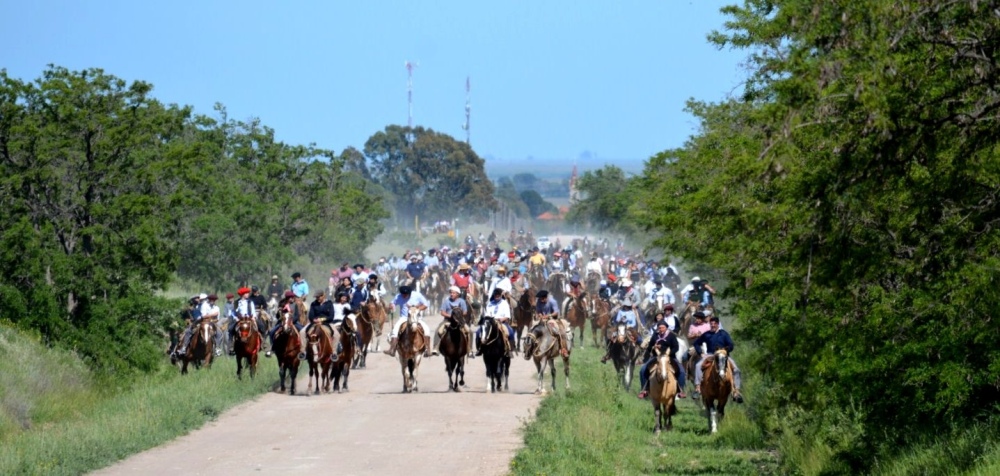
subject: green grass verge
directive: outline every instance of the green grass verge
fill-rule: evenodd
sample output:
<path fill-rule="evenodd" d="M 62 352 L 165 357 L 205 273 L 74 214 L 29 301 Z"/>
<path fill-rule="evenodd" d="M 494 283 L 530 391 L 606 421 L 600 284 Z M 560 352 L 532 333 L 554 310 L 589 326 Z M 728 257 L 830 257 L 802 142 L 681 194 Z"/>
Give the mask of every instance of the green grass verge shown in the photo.
<path fill-rule="evenodd" d="M 562 366 L 558 365 L 557 393 L 543 400 L 533 421 L 524 428 L 524 446 L 510 463 L 511 474 L 652 474 L 699 475 L 780 474 L 776 452 L 766 447 L 761 431 L 747 418 L 748 405 L 729 404 L 718 434 L 709 434 L 707 420 L 690 399 L 680 400 L 679 413 L 673 420 L 674 430 L 657 436 L 653 434 L 654 419 L 652 403 L 635 398 L 639 384 L 637 368 L 632 393 L 626 393 L 618 382 L 613 365 L 598 362 L 602 353 L 597 349 L 574 350 L 571 369 L 571 391 L 563 391 Z M 744 394 L 750 403 L 754 397 L 753 381 L 744 381 Z"/>
<path fill-rule="evenodd" d="M 235 405 L 268 391 L 273 381 L 264 362 L 262 375 L 255 380 L 237 381 L 235 377 L 235 361 L 221 357 L 210 370 L 194 371 L 186 376 L 180 376 L 177 369 L 166 366 L 159 374 L 141 377 L 119 394 L 97 397 L 94 391 L 84 391 L 88 399 L 78 404 L 67 398 L 55 398 L 58 418 L 49 418 L 29 429 L 5 433 L 0 442 L 0 474 L 80 474 L 107 466 L 128 456 L 164 443 L 201 426 Z"/>

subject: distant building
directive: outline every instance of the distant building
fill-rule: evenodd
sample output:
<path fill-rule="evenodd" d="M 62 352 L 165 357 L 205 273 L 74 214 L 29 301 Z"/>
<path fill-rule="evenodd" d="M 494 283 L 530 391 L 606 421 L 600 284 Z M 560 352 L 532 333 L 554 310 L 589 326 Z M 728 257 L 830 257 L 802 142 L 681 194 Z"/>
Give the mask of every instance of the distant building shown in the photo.
<path fill-rule="evenodd" d="M 578 176 L 577 171 L 577 167 L 575 163 L 569 180 L 569 192 L 570 204 L 578 200 L 577 179 Z"/>

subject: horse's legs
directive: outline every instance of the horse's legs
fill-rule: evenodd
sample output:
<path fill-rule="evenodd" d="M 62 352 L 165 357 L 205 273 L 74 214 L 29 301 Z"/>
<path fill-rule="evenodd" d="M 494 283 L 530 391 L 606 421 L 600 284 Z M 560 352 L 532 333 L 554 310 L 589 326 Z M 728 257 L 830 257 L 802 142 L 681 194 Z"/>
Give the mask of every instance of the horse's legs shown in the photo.
<path fill-rule="evenodd" d="M 238 355 L 236 359 L 237 363 L 237 376 L 239 380 L 242 380 L 242 369 L 243 357 Z"/>
<path fill-rule="evenodd" d="M 539 359 L 536 356 L 536 368 L 538 375 L 538 382 L 535 394 L 543 394 L 543 386 L 545 367 L 547 363 L 547 358 L 543 358 Z"/>
<path fill-rule="evenodd" d="M 350 368 L 346 365 L 341 374 L 343 380 L 343 384 L 341 388 L 341 392 L 348 392 L 348 380 L 350 372 Z"/>
<path fill-rule="evenodd" d="M 658 435 L 660 433 L 661 429 L 662 412 L 659 403 L 653 403 L 654 411 L 654 433 Z"/>
<path fill-rule="evenodd" d="M 570 361 L 568 357 L 563 357 L 564 366 L 564 370 L 566 381 L 565 387 L 567 391 L 570 390 Z M 553 364 L 553 373 L 555 372 L 554 363 Z"/>
<path fill-rule="evenodd" d="M 290 370 L 290 377 L 291 381 L 290 386 L 290 394 L 295 396 L 296 390 L 296 382 L 298 369 L 293 363 L 293 367 Z"/>
<path fill-rule="evenodd" d="M 411 376 L 412 387 L 412 391 L 416 392 L 420 390 L 418 390 L 418 381 L 417 377 L 419 368 L 418 359 L 422 359 L 420 355 L 418 355 L 411 359 L 409 364 Z"/>

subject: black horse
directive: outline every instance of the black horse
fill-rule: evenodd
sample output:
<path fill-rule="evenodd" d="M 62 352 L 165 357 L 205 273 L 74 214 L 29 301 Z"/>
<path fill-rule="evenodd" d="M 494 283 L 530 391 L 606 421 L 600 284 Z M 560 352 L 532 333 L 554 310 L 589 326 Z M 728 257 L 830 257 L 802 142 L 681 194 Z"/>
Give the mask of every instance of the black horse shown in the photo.
<path fill-rule="evenodd" d="M 465 360 L 471 348 L 468 335 L 464 323 L 464 318 L 456 315 L 458 310 L 453 310 L 453 317 L 446 319 L 445 332 L 441 339 L 439 348 L 441 354 L 444 358 L 449 379 L 449 389 L 456 392 L 460 392 L 460 386 L 465 386 L 464 377 L 464 370 Z"/>
<path fill-rule="evenodd" d="M 506 352 L 506 347 L 503 340 L 508 338 L 506 330 L 491 317 L 484 317 L 483 322 L 480 342 L 488 380 L 490 381 L 490 392 L 493 393 L 502 389 L 504 391 L 509 390 L 508 381 L 509 377 L 510 359 Z"/>

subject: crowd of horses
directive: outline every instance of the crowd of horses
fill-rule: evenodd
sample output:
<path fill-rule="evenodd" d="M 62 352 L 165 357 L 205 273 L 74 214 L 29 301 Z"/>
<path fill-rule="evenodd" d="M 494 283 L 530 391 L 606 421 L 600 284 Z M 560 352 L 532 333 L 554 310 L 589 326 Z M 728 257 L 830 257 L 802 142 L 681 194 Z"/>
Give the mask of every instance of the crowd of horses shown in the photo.
<path fill-rule="evenodd" d="M 584 328 L 590 327 L 594 347 L 606 346 L 623 389 L 630 391 L 636 364 L 642 353 L 637 343 L 637 334 L 647 332 L 642 323 L 638 329 L 628 329 L 623 325 L 610 325 L 618 309 L 617 299 L 598 299 L 600 276 L 590 273 L 585 279 L 583 296 L 568 294 L 569 274 L 562 272 L 545 273 L 539 268 L 530 268 L 525 276 L 529 286 L 517 286 L 509 297 L 517 343 L 512 351 L 535 363 L 537 375 L 536 393 L 545 393 L 545 372 L 551 373 L 551 390 L 556 390 L 556 362 L 563 360 L 566 390 L 570 388 L 570 354 L 562 355 L 558 343 L 559 327 L 536 319 L 535 290 L 546 289 L 560 306 L 560 317 L 566 332 L 567 348 L 585 347 Z M 309 368 L 308 392 L 347 392 L 350 369 L 365 368 L 369 351 L 379 351 L 379 339 L 390 316 L 388 304 L 372 292 L 361 309 L 334 328 L 315 326 L 306 335 L 306 362 Z M 474 354 L 472 329 L 482 322 L 480 346 L 490 393 L 507 391 L 512 353 L 506 350 L 506 330 L 491 318 L 483 316 L 487 283 L 473 280 L 463 294 L 469 306 L 467 314 L 456 310 L 446 322 L 438 349 L 445 362 L 450 390 L 458 392 L 465 386 L 465 366 Z M 256 375 L 259 355 L 263 348 L 275 354 L 279 371 L 279 389 L 294 395 L 299 365 L 300 335 L 290 313 L 278 312 L 276 302 L 267 309 L 260 309 L 257 317 L 238 320 L 231 344 L 226 338 L 221 341 L 235 351 L 238 378 L 248 369 L 251 379 Z M 718 418 L 722 415 L 733 388 L 732 371 L 724 350 L 706 360 L 700 398 L 712 432 L 716 431 Z M 419 391 L 418 376 L 425 348 L 432 345 L 423 329 L 426 324 L 414 313 L 399 331 L 397 349 L 404 393 Z M 677 378 L 665 354 L 649 370 L 649 395 L 654 408 L 654 431 L 672 428 L 671 416 L 676 412 Z M 180 357 L 183 373 L 187 373 L 187 364 L 210 366 L 214 353 L 215 321 L 204 320 L 197 325 L 186 354 Z M 683 308 L 679 320 L 677 361 L 686 363 L 686 372 L 693 384 L 697 354 L 687 343 L 686 334 L 700 305 L 693 302 Z M 427 297 L 433 309 L 447 296 L 450 275 L 443 269 L 431 270 L 421 280 L 410 283 Z M 641 312 L 650 319 L 663 307 L 663 303 L 645 300 Z M 271 347 L 262 331 L 270 328 L 281 322 Z M 394 283 L 400 277 L 384 276 L 383 281 Z"/>

